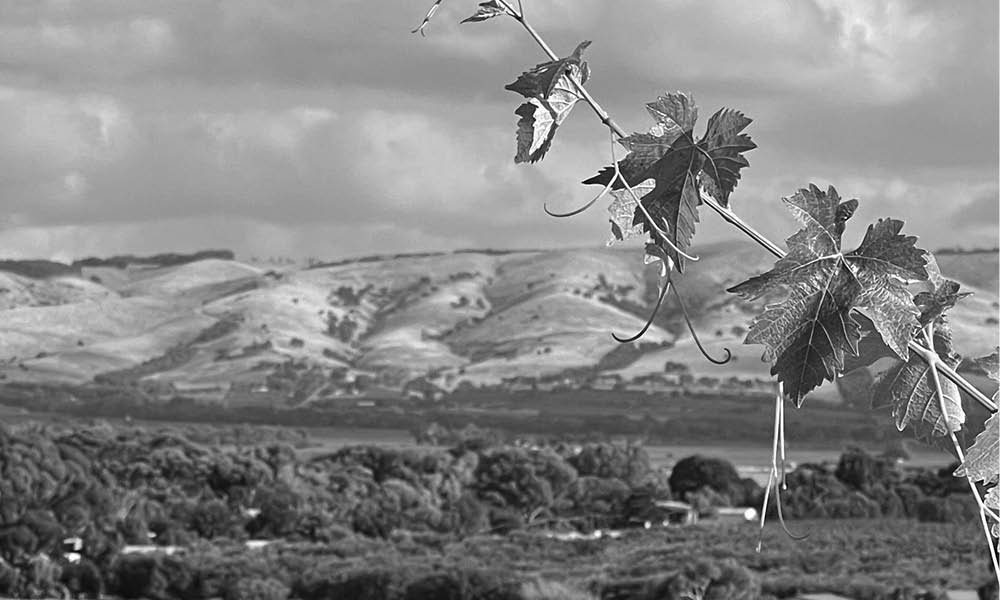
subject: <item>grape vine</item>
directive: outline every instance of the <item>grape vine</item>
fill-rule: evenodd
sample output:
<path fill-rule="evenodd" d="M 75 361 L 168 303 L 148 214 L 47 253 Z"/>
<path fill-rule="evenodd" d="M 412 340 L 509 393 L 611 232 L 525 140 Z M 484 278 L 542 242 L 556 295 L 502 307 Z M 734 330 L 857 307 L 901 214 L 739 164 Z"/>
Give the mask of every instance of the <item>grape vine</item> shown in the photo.
<path fill-rule="evenodd" d="M 660 298 L 641 332 L 620 342 L 638 340 L 651 325 L 667 291 L 672 288 L 683 308 L 671 275 L 699 259 L 690 252 L 701 205 L 707 207 L 777 258 L 774 267 L 727 290 L 748 300 L 777 299 L 753 320 L 745 344 L 760 344 L 776 378 L 775 419 L 772 464 L 767 493 L 774 489 L 780 519 L 780 491 L 784 485 L 784 405 L 787 400 L 800 407 L 811 390 L 852 370 L 887 362 L 891 365 L 876 374 L 875 407 L 889 407 L 898 430 L 910 429 L 916 437 L 935 444 L 943 440 L 962 463 L 955 476 L 965 478 L 975 497 L 994 569 L 1000 582 L 996 538 L 1000 536 L 1000 421 L 996 413 L 999 392 L 989 399 L 955 370 L 962 358 L 954 350 L 946 313 L 967 294 L 941 274 L 932 254 L 916 246 L 917 237 L 902 234 L 903 220 L 886 218 L 869 225 L 861 245 L 849 251 L 841 247 L 841 238 L 858 205 L 858 199 L 842 200 L 833 186 L 825 191 L 810 185 L 782 199 L 801 226 L 786 242 L 787 252 L 761 234 L 733 211 L 730 200 L 749 161 L 744 155 L 757 147 L 745 130 L 753 121 L 735 109 L 721 108 L 710 117 L 700 138 L 694 134 L 699 109 L 690 93 L 667 93 L 645 106 L 655 124 L 646 132 L 627 134 L 584 88 L 591 72 L 582 54 L 592 42 L 583 41 L 565 58 L 557 55 L 527 20 L 522 0 L 486 0 L 463 23 L 508 17 L 521 26 L 550 59 L 527 70 L 506 88 L 527 99 L 517 108 L 516 163 L 540 162 L 550 150 L 558 129 L 579 101 L 587 103 L 611 133 L 611 164 L 582 183 L 602 185 L 604 189 L 583 207 L 564 213 L 545 212 L 558 218 L 578 215 L 609 194 L 612 242 L 646 235 L 646 262 L 660 262 Z M 984 430 L 966 450 L 956 437 L 966 420 L 960 395 L 962 391 L 989 411 Z M 976 361 L 992 379 L 1000 382 L 997 351 Z M 415 32 L 423 34 L 443 1 L 436 0 Z M 720 364 L 728 361 L 708 358 L 685 312 L 685 319 L 698 346 L 710 361 Z M 615 154 L 616 142 L 628 152 L 620 161 Z M 768 506 L 765 496 L 761 527 Z"/>

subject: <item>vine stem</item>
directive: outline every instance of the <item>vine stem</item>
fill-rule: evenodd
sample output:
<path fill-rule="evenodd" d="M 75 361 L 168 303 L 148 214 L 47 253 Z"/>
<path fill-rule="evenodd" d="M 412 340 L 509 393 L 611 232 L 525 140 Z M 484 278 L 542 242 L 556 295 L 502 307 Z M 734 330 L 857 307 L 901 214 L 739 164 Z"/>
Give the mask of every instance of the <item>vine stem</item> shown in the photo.
<path fill-rule="evenodd" d="M 994 543 L 993 538 L 987 518 L 987 508 L 984 503 L 981 495 L 971 476 L 966 475 L 966 480 L 977 502 L 981 524 L 985 534 L 996 579 L 1000 585 L 1000 560 L 998 562 L 997 547 Z M 966 463 L 963 449 L 949 423 L 948 411 L 938 371 L 937 361 L 930 361 L 928 364 L 945 427 L 958 457 L 962 464 Z M 929 323 L 922 332 L 927 345 L 933 348 L 933 323 Z M 991 512 L 991 517 L 996 518 L 995 514 Z"/>
<path fill-rule="evenodd" d="M 510 16 L 519 23 L 534 40 L 548 57 L 553 61 L 560 60 L 558 56 L 528 21 L 524 17 L 523 10 L 517 10 L 506 0 L 498 0 L 499 4 L 503 6 Z M 605 125 L 620 139 L 627 137 L 625 132 L 613 119 L 610 115 L 583 86 L 572 78 L 569 78 L 578 92 L 592 108 L 601 121 Z"/>
<path fill-rule="evenodd" d="M 923 359 L 989 411 L 997 413 L 997 404 L 990 399 L 948 365 L 943 362 L 933 350 L 924 347 L 914 340 L 907 343 L 910 350 L 916 352 Z M 727 207 L 722 206 L 716 199 L 702 190 L 700 194 L 701 200 L 726 221 L 735 227 L 762 247 L 778 258 L 782 258 L 787 254 L 778 245 L 771 241 Z M 579 82 L 569 78 L 581 96 L 591 107 L 604 125 L 608 127 L 620 140 L 628 137 L 624 130 L 618 125 L 610 115 Z M 523 11 L 518 11 L 506 0 L 497 0 L 514 20 L 518 22 L 552 61 L 560 59 L 541 36 L 524 17 Z"/>

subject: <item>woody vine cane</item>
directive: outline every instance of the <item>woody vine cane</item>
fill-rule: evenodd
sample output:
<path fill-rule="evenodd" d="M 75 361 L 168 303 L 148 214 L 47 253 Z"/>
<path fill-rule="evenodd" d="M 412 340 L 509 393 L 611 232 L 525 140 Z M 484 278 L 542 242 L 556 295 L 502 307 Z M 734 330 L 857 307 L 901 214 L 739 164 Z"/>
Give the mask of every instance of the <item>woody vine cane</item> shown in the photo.
<path fill-rule="evenodd" d="M 876 406 L 890 407 L 898 430 L 911 429 L 916 437 L 935 443 L 943 441 L 963 463 L 955 475 L 966 479 L 976 499 L 998 581 L 1000 577 L 995 537 L 1000 535 L 1000 420 L 997 416 L 997 395 L 988 398 L 955 370 L 962 358 L 955 352 L 945 314 L 966 294 L 941 274 L 932 254 L 916 246 L 916 237 L 902 234 L 903 220 L 886 218 L 869 225 L 860 246 L 850 251 L 841 247 L 841 238 L 859 200 L 842 200 L 832 185 L 827 191 L 810 185 L 782 199 L 801 226 L 786 242 L 786 252 L 747 223 L 730 207 L 730 198 L 748 162 L 744 155 L 757 147 L 745 130 L 753 121 L 737 110 L 722 109 L 710 116 L 700 139 L 693 135 L 699 109 L 690 95 L 680 92 L 666 94 L 645 105 L 654 122 L 649 132 L 627 134 L 584 88 L 591 70 L 581 56 L 591 42 L 582 42 L 570 55 L 559 58 L 527 20 L 522 1 L 487 0 L 465 22 L 480 22 L 503 16 L 515 20 L 551 59 L 527 70 L 505 88 L 527 99 L 518 108 L 516 163 L 542 161 L 558 129 L 579 100 L 586 102 L 612 134 L 611 165 L 583 182 L 604 186 L 601 192 L 583 207 L 564 213 L 545 212 L 557 217 L 575 216 L 609 195 L 612 232 L 617 241 L 646 235 L 646 261 L 660 263 L 660 298 L 640 333 L 618 341 L 637 340 L 652 323 L 667 290 L 673 289 L 695 341 L 708 359 L 720 365 L 729 360 L 709 358 L 702 347 L 671 276 L 699 258 L 690 251 L 701 204 L 706 206 L 778 259 L 772 269 L 728 289 L 750 301 L 783 295 L 783 302 L 766 305 L 752 323 L 745 344 L 761 344 L 777 381 L 773 458 L 768 492 L 779 494 L 783 485 L 784 417 L 783 399 L 800 407 L 808 392 L 844 373 L 890 358 L 892 365 L 878 374 L 875 390 Z M 989 411 L 984 430 L 967 450 L 962 448 L 955 434 L 966 422 L 960 394 L 964 392 Z M 996 381 L 998 353 L 977 360 Z M 416 31 L 423 33 L 443 0 L 436 0 Z M 620 161 L 615 154 L 616 141 L 628 152 Z"/>

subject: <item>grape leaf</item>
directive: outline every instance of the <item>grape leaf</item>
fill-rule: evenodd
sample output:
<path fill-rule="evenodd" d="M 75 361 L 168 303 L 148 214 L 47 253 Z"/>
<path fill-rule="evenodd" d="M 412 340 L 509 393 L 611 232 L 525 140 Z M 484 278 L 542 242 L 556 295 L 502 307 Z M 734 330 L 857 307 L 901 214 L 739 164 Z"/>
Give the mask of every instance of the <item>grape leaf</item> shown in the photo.
<path fill-rule="evenodd" d="M 857 207 L 857 200 L 842 201 L 833 187 L 824 193 L 813 185 L 783 200 L 804 227 L 787 239 L 788 254 L 777 261 L 773 269 L 728 289 L 751 301 L 778 287 L 785 289 L 788 295 L 784 302 L 770 305 L 754 321 L 744 343 L 765 345 L 765 359 L 773 360 L 772 371 L 784 385 L 785 395 L 799 407 L 805 394 L 845 369 L 845 356 L 857 354 L 861 334 L 858 324 L 850 313 L 856 308 L 865 310 L 888 346 L 905 361 L 908 357 L 907 345 L 918 325 L 917 316 L 919 312 L 903 286 L 906 281 L 927 279 L 922 251 L 914 246 L 916 238 L 899 235 L 902 221 L 886 219 L 871 225 L 857 250 L 845 254 L 840 246 L 845 224 Z M 872 290 L 875 285 L 885 289 Z"/>
<path fill-rule="evenodd" d="M 506 9 L 495 0 L 490 0 L 480 3 L 476 12 L 471 16 L 461 21 L 461 23 L 480 22 L 499 16 L 506 14 Z"/>
<path fill-rule="evenodd" d="M 965 460 L 953 474 L 958 477 L 967 477 L 973 482 L 981 481 L 989 487 L 983 499 L 984 505 L 995 510 L 1000 510 L 1000 456 L 1000 416 L 996 413 L 992 413 L 984 424 L 984 429 L 976 438 L 973 444 L 965 453 Z M 1000 524 L 994 522 L 990 532 L 996 537 L 1000 537 Z"/>
<path fill-rule="evenodd" d="M 642 225 L 637 225 L 633 223 L 637 205 L 636 198 L 640 198 L 653 189 L 653 180 L 647 180 L 631 188 L 634 194 L 627 189 L 615 190 L 610 192 L 613 199 L 608 208 L 610 215 L 611 228 L 613 237 L 608 244 L 612 244 L 615 240 L 621 241 L 640 236 L 644 234 Z"/>
<path fill-rule="evenodd" d="M 671 246 L 684 251 L 689 247 L 694 234 L 701 189 L 713 194 L 725 204 L 739 177 L 739 170 L 749 164 L 741 154 L 756 147 L 748 135 L 741 133 L 752 121 L 739 112 L 726 109 L 721 110 L 710 118 L 706 131 L 700 140 L 695 141 L 693 131 L 698 115 L 697 105 L 689 94 L 678 92 L 659 97 L 656 101 L 647 104 L 647 110 L 656 123 L 648 133 L 634 133 L 619 141 L 630 153 L 617 164 L 621 177 L 611 185 L 616 190 L 652 179 L 655 185 L 641 196 L 642 207 L 636 206 L 632 224 L 641 225 L 675 262 L 679 271 L 683 269 L 683 259 Z M 615 168 L 611 165 L 583 183 L 607 185 L 614 178 Z M 661 232 L 666 233 L 669 240 L 661 240 Z"/>
<path fill-rule="evenodd" d="M 618 141 L 629 151 L 628 155 L 619 161 L 618 165 L 621 175 L 628 184 L 634 187 L 649 177 L 641 177 L 651 166 L 667 154 L 676 140 L 686 131 L 691 132 L 698 117 L 697 105 L 690 95 L 680 92 L 664 95 L 645 106 L 656 124 L 646 133 L 635 133 Z M 602 169 L 598 174 L 582 183 L 606 185 L 614 178 L 614 165 Z M 613 189 L 623 189 L 626 185 L 619 179 L 613 184 Z"/>
<path fill-rule="evenodd" d="M 845 360 L 845 372 L 861 367 L 869 367 L 882 358 L 893 358 L 892 362 L 880 372 L 874 373 L 873 408 L 891 407 L 896 426 L 901 431 L 910 425 L 916 437 L 933 443 L 932 437 L 945 435 L 950 431 L 958 431 L 965 420 L 958 387 L 948 379 L 939 376 L 947 419 L 941 409 L 932 375 L 928 366 L 921 357 L 912 353 L 907 361 L 899 361 L 896 353 L 888 347 L 878 334 L 872 321 L 863 316 L 858 316 L 863 338 L 859 344 L 859 356 Z M 962 360 L 953 350 L 951 332 L 944 315 L 960 299 L 968 294 L 959 292 L 959 284 L 941 276 L 933 256 L 929 253 L 925 256 L 928 281 L 923 286 L 930 289 L 919 293 L 913 298 L 920 311 L 918 322 L 922 327 L 934 323 L 934 349 L 946 364 L 955 368 Z M 944 449 L 954 451 L 950 443 Z"/>
<path fill-rule="evenodd" d="M 954 475 L 960 477 L 969 477 L 973 482 L 982 481 L 987 484 L 996 484 L 1000 479 L 1000 418 L 997 413 L 992 413 L 985 423 L 984 430 L 976 438 L 972 446 L 966 451 L 965 460 L 959 468 L 955 471 Z"/>
<path fill-rule="evenodd" d="M 581 99 L 573 82 L 585 83 L 589 77 L 589 71 L 585 62 L 581 65 L 570 65 L 566 73 L 559 77 L 554 88 L 547 98 L 533 98 L 519 107 L 515 112 L 519 117 L 517 133 L 517 149 L 514 163 L 536 162 L 542 159 L 550 147 L 557 129 L 567 117 L 577 101 Z"/>
<path fill-rule="evenodd" d="M 933 253 L 927 252 L 925 256 L 925 269 L 928 275 L 927 281 L 918 283 L 916 287 L 922 290 L 914 296 L 913 301 L 920 311 L 918 322 L 921 327 L 935 322 L 937 334 L 951 336 L 944 315 L 960 300 L 972 294 L 960 291 L 960 283 L 942 277 Z M 859 344 L 859 353 L 857 357 L 847 357 L 844 372 L 848 372 L 858 368 L 869 367 L 882 358 L 890 357 L 899 359 L 897 353 L 888 347 L 876 331 L 873 323 L 866 316 L 856 315 L 855 317 L 861 326 L 862 338 Z"/>
<path fill-rule="evenodd" d="M 951 381 L 939 375 L 942 397 L 939 401 L 930 366 L 916 354 L 912 354 L 906 362 L 899 362 L 878 377 L 873 396 L 873 408 L 890 406 L 897 429 L 901 431 L 910 426 L 918 439 L 930 441 L 932 437 L 941 436 L 960 430 L 965 421 L 965 413 L 961 403 L 959 387 Z M 962 359 L 953 351 L 950 330 L 945 323 L 940 323 L 934 330 L 934 349 L 948 366 L 956 367 Z"/>
<path fill-rule="evenodd" d="M 569 70 L 572 65 L 586 71 L 582 61 L 582 53 L 592 42 L 584 41 L 579 44 L 570 56 L 553 61 L 540 63 L 533 68 L 523 73 L 513 83 L 506 85 L 505 89 L 518 93 L 529 99 L 548 99 L 562 78 Z"/>
<path fill-rule="evenodd" d="M 740 112 L 728 109 L 721 109 L 710 118 L 704 135 L 699 144 L 708 154 L 703 172 L 708 176 L 705 182 L 708 192 L 724 206 L 728 206 L 728 199 L 740 178 L 740 169 L 749 166 L 749 162 L 742 154 L 757 147 L 748 134 L 741 133 L 752 121 Z"/>
<path fill-rule="evenodd" d="M 670 150 L 671 155 L 654 163 L 646 174 L 655 180 L 654 188 L 639 199 L 646 211 L 636 210 L 632 224 L 641 225 L 675 262 L 679 270 L 683 270 L 683 258 L 670 246 L 674 246 L 683 252 L 689 248 L 695 231 L 695 224 L 699 221 L 697 208 L 700 203 L 697 180 L 697 171 L 700 167 L 702 158 L 688 136 L 682 135 L 676 139 Z M 671 239 L 669 244 L 661 240 L 661 234 L 653 227 L 653 223 Z"/>
<path fill-rule="evenodd" d="M 992 381 L 1000 383 L 1000 347 L 990 355 L 975 359 L 975 363 L 981 368 Z M 992 394 L 994 402 L 1000 400 L 1000 388 Z"/>

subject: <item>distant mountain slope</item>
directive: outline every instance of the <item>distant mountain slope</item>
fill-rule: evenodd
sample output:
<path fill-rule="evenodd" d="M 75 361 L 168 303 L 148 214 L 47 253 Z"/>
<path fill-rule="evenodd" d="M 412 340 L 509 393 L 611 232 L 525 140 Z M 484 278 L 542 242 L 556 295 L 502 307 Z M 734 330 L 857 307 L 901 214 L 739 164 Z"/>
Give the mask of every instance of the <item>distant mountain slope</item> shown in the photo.
<path fill-rule="evenodd" d="M 768 379 L 768 366 L 760 362 L 761 347 L 741 345 L 750 319 L 760 310 L 724 292 L 726 287 L 771 267 L 770 257 L 745 243 L 729 242 L 698 247 L 700 258 L 676 284 L 711 355 L 721 357 L 728 347 L 736 361 L 721 368 L 702 359 L 685 327 L 676 300 L 669 295 L 658 318 L 642 341 L 651 343 L 625 357 L 610 333 L 630 335 L 640 329 L 656 298 L 656 270 L 644 265 L 637 247 L 515 252 L 461 252 L 345 261 L 309 268 L 285 267 L 275 272 L 219 256 L 167 265 L 91 261 L 78 275 L 39 280 L 0 271 L 0 376 L 8 381 L 82 383 L 94 380 L 139 383 L 166 389 L 275 389 L 290 380 L 299 402 L 308 402 L 353 385 L 363 378 L 394 389 L 423 378 L 442 388 L 495 383 L 515 377 L 555 377 L 579 370 L 616 374 L 627 382 L 672 370 L 697 377 Z M 951 317 L 959 350 L 973 356 L 985 354 L 997 343 L 996 253 L 965 261 L 955 254 L 938 259 L 945 273 L 961 280 L 975 295 L 956 308 Z"/>

